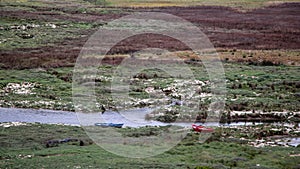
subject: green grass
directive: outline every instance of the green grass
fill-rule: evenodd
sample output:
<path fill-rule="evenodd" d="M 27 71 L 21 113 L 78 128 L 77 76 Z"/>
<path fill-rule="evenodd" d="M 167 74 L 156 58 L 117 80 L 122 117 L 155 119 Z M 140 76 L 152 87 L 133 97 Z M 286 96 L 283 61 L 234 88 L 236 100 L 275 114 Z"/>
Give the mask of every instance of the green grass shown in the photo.
<path fill-rule="evenodd" d="M 276 111 L 281 109 L 279 105 L 289 107 L 288 110 L 295 111 L 300 111 L 295 106 L 295 104 L 298 104 L 299 100 L 294 94 L 300 91 L 299 87 L 294 86 L 300 82 L 299 76 L 296 76 L 296 72 L 300 71 L 299 67 L 281 66 L 259 66 L 236 64 L 225 64 L 226 77 L 228 80 L 227 86 L 228 88 L 228 98 L 232 97 L 238 99 L 228 103 L 241 102 L 245 100 L 249 102 L 248 109 L 263 109 Z M 252 90 L 252 86 L 256 86 Z M 249 100 L 250 97 L 253 100 Z"/>
<path fill-rule="evenodd" d="M 283 110 L 292 111 L 299 111 L 299 99 L 296 93 L 300 93 L 299 85 L 300 79 L 297 75 L 300 70 L 299 67 L 285 66 L 261 66 L 247 65 L 232 63 L 224 63 L 225 73 L 227 81 L 227 108 L 246 110 L 283 111 Z M 72 74 L 73 68 L 55 68 L 51 69 L 5 70 L 0 70 L 0 89 L 2 89 L 0 93 L 1 97 L 0 104 L 3 107 L 45 108 L 49 109 L 70 110 L 74 110 L 72 103 Z M 159 95 L 151 96 L 144 91 L 148 87 L 153 87 L 157 90 L 165 89 L 170 86 L 175 85 L 174 78 L 163 72 L 152 70 L 145 70 L 143 73 L 147 75 L 148 79 L 133 80 L 131 83 L 129 93 L 131 100 L 126 100 L 129 105 L 137 107 L 136 103 L 140 100 L 150 98 L 159 98 L 164 97 Z M 113 74 L 111 73 L 117 68 L 114 66 L 100 66 L 97 76 L 96 94 L 99 104 L 109 105 L 113 106 L 110 88 Z M 25 82 L 36 83 L 36 87 L 32 89 L 32 94 L 20 94 L 5 90 L 9 83 L 16 83 L 21 84 Z M 206 74 L 203 66 L 195 65 L 189 65 L 196 79 L 203 81 L 209 80 Z M 202 92 L 206 93 L 210 93 L 210 85 L 202 86 Z M 209 100 L 203 99 L 203 104 L 206 105 L 210 103 Z M 41 101 L 50 102 L 49 105 L 43 104 L 39 104 Z M 167 104 L 155 101 L 155 104 Z M 179 92 L 184 88 L 178 86 Z M 23 101 L 28 101 L 29 103 Z"/>
<path fill-rule="evenodd" d="M 117 13 L 121 12 L 121 9 L 115 8 L 113 9 L 109 8 L 105 8 L 103 5 L 107 4 L 105 3 L 101 3 L 102 0 L 97 0 L 96 6 L 94 0 L 62 0 L 58 2 L 53 1 L 41 0 L 2 0 L 0 4 L 0 7 L 4 8 L 3 9 L 3 10 L 12 11 L 22 10 L 27 11 L 37 11 L 43 9 L 49 9 L 50 12 L 67 15 L 71 13 L 96 13 L 100 14 L 111 13 Z"/>
<path fill-rule="evenodd" d="M 80 19 L 72 18 L 72 15 L 77 14 L 86 14 L 103 15 L 112 13 L 117 14 L 122 12 L 122 10 L 117 8 L 105 8 L 101 6 L 94 6 L 87 2 L 79 0 L 65 1 L 56 2 L 40 0 L 34 1 L 29 0 L 19 1 L 7 1 L 5 0 L 0 2 L 0 9 L 8 13 L 11 13 L 21 11 L 27 11 L 28 16 L 24 13 L 25 19 L 17 14 L 15 16 L 5 15 L 1 17 L 0 24 L 0 50 L 14 50 L 20 48 L 33 48 L 47 46 L 47 47 L 56 45 L 67 38 L 70 39 L 80 38 L 87 35 L 81 33 L 84 31 L 91 30 L 100 26 L 106 21 L 99 20 L 95 21 L 81 21 L 85 18 L 78 16 Z M 39 16 L 33 12 L 41 13 L 45 13 L 45 10 L 47 14 L 40 14 L 43 15 L 49 15 L 54 16 L 47 18 L 33 16 L 35 15 Z"/>
<path fill-rule="evenodd" d="M 101 3 L 102 0 L 96 0 L 98 1 L 95 6 L 94 0 L 90 2 L 87 0 L 64 0 L 57 2 L 53 1 L 39 0 L 26 0 L 20 1 L 6 0 L 2 0 L 0 4 L 0 7 L 4 9 L 2 10 L 9 11 L 16 11 L 20 10 L 25 11 L 34 12 L 38 11 L 42 9 L 44 10 L 47 9 L 54 14 L 69 15 L 73 13 L 86 13 L 101 14 L 118 13 L 122 12 L 122 9 L 116 8 L 105 7 L 105 3 Z"/>
<path fill-rule="evenodd" d="M 2 30 L 0 32 L 0 37 L 1 41 L 0 46 L 0 50 L 13 50 L 19 48 L 32 48 L 45 46 L 49 47 L 54 45 L 54 44 L 62 41 L 66 38 L 78 38 L 81 36 L 80 32 L 84 30 L 91 29 L 93 26 L 93 24 L 83 23 L 77 22 L 61 21 L 45 22 L 47 21 L 29 20 L 13 19 L 11 18 L 3 17 L 1 20 L 1 26 Z"/>
<path fill-rule="evenodd" d="M 60 1 L 60 3 L 52 1 L 40 0 L 2 0 L 1 2 L 1 6 L 4 5 L 10 6 L 20 7 L 24 6 L 29 8 L 42 7 L 59 7 L 66 6 L 68 3 L 68 6 L 81 6 L 88 5 L 90 4 L 85 1 L 81 0 L 64 0 Z"/>
<path fill-rule="evenodd" d="M 13 107 L 36 108 L 56 109 L 65 110 L 73 110 L 72 99 L 71 97 L 72 89 L 71 81 L 68 82 L 64 81 L 62 77 L 66 76 L 67 77 L 72 70 L 72 68 L 62 68 L 60 69 L 56 69 L 57 74 L 54 74 L 52 70 L 35 69 L 29 70 L 0 70 L 1 77 L 0 83 L 1 89 L 1 96 L 3 96 L 3 99 L 1 99 L 1 106 L 8 107 Z M 32 94 L 17 94 L 11 91 L 7 93 L 4 88 L 10 83 L 14 83 L 21 84 L 25 82 L 35 83 L 35 85 L 31 90 L 30 88 Z M 4 100 L 9 101 L 5 102 Z"/>
<path fill-rule="evenodd" d="M 0 127 L 0 168 L 93 168 L 194 168 L 198 167 L 221 168 L 251 168 L 260 167 L 276 169 L 279 168 L 292 168 L 297 166 L 300 157 L 293 157 L 289 155 L 300 154 L 299 148 L 287 147 L 272 147 L 256 148 L 243 144 L 231 142 L 210 141 L 202 144 L 197 142 L 197 134 L 190 134 L 180 143 L 170 150 L 159 155 L 147 158 L 137 159 L 122 157 L 111 153 L 92 143 L 81 128 L 77 127 L 50 125 L 32 124 L 29 126 L 21 126 L 5 128 Z M 82 140 L 86 143 L 83 147 L 77 144 L 68 143 L 60 144 L 56 147 L 46 148 L 44 142 L 48 140 L 59 139 L 65 138 L 77 138 Z M 125 128 L 118 130 L 121 132 L 130 134 L 130 130 Z M 142 128 L 140 129 L 134 129 L 134 133 L 139 132 L 148 131 Z"/>

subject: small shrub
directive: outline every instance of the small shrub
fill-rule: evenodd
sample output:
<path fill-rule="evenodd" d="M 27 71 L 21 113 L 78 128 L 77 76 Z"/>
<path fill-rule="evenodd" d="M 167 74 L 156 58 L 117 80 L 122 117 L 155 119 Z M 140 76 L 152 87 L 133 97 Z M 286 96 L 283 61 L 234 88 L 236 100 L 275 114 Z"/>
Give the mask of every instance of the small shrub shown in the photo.
<path fill-rule="evenodd" d="M 199 166 L 195 167 L 195 169 L 213 169 L 211 167 L 205 166 Z"/>

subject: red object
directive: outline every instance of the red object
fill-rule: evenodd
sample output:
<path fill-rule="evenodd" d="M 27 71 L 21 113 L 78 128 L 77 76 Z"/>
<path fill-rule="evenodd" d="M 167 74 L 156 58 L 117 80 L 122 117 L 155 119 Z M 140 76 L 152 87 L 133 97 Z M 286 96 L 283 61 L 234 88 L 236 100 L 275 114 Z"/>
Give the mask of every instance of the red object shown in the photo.
<path fill-rule="evenodd" d="M 207 128 L 203 126 L 199 125 L 200 126 L 193 124 L 192 127 L 194 131 L 206 133 L 208 132 L 212 132 L 215 130 L 211 128 Z"/>

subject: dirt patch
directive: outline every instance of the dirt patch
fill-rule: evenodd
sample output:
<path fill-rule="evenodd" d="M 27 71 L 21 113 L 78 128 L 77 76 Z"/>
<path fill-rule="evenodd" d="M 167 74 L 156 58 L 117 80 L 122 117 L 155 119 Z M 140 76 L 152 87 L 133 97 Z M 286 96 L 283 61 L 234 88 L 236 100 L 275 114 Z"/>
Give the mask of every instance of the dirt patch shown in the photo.
<path fill-rule="evenodd" d="M 200 28 L 210 39 L 215 46 L 215 47 L 247 49 L 299 49 L 300 22 L 300 3 L 292 3 L 288 4 L 282 4 L 278 6 L 272 6 L 267 8 L 257 9 L 249 12 L 243 13 L 233 9 L 224 7 L 203 7 L 185 8 L 181 7 L 165 8 L 160 8 L 149 10 L 152 11 L 170 13 L 183 18 L 200 27 Z"/>
<path fill-rule="evenodd" d="M 0 15 L 12 18 L 25 19 L 33 19 L 45 21 L 49 21 L 66 20 L 76 22 L 90 22 L 103 21 L 107 21 L 118 18 L 123 15 L 119 14 L 94 14 L 74 13 L 67 13 L 63 14 L 58 12 L 40 11 L 33 11 L 35 12 L 29 11 L 25 11 L 19 10 L 21 11 L 15 11 L 11 12 L 7 11 L 0 11 Z"/>
<path fill-rule="evenodd" d="M 80 51 L 85 42 L 89 38 L 86 36 L 81 38 L 75 39 L 66 39 L 62 42 L 56 44 L 52 46 L 46 46 L 38 48 L 21 48 L 17 50 L 12 50 L 0 51 L 0 67 L 6 69 L 22 69 L 42 67 L 46 68 L 51 67 L 55 68 L 56 67 L 64 67 L 73 66 Z M 93 33 L 93 30 L 89 30 L 80 32 L 85 35 L 89 35 Z"/>

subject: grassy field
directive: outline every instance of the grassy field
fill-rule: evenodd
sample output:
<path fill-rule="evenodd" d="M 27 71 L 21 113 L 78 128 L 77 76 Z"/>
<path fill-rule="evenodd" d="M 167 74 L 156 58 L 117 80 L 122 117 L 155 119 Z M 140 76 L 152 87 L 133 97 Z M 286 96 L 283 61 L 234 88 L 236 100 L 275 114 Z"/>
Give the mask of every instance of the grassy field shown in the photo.
<path fill-rule="evenodd" d="M 210 6 L 223 6 L 232 7 L 238 9 L 252 9 L 266 6 L 275 5 L 288 2 L 299 2 L 299 0 L 284 0 L 280 1 L 270 0 L 230 0 L 232 1 L 226 0 L 74 0 L 70 1 L 68 7 L 76 7 L 81 6 L 82 8 L 87 7 L 91 7 L 91 5 L 95 5 L 109 7 L 155 7 L 178 6 L 195 6 L 199 5 Z M 41 7 L 46 6 L 51 6 L 55 7 L 64 6 L 66 7 L 64 1 L 60 1 L 59 3 L 51 1 L 39 0 L 2 0 L 1 3 L 5 4 L 9 4 L 13 3 L 15 7 L 15 5 L 21 5 L 28 4 L 22 9 L 29 9 L 32 5 Z"/>
<path fill-rule="evenodd" d="M 66 22 L 58 21 L 54 22 L 32 21 L 19 20 L 15 19 L 7 18 L 1 18 L 1 28 L 6 32 L 1 34 L 1 41 L 0 50 L 12 50 L 18 48 L 33 48 L 47 46 L 53 46 L 55 43 L 60 42 L 66 38 L 77 38 L 81 36 L 80 32 L 84 30 L 91 29 L 93 25 L 92 24 L 73 22 Z"/>
<path fill-rule="evenodd" d="M 227 102 L 226 109 L 243 111 L 262 110 L 266 112 L 271 111 L 299 111 L 298 103 L 299 103 L 298 95 L 300 91 L 299 86 L 300 79 L 297 73 L 300 67 L 290 66 L 267 66 L 251 65 L 235 63 L 224 63 L 227 81 Z M 21 70 L 0 70 L 1 78 L 0 77 L 1 97 L 0 103 L 1 107 L 39 108 L 65 110 L 74 110 L 72 102 L 72 74 L 73 68 L 68 68 L 37 69 Z M 145 70 L 146 78 L 129 79 L 132 81 L 130 89 L 131 102 L 129 99 L 127 104 L 137 108 L 144 105 L 133 104 L 148 98 L 155 98 L 146 92 L 147 88 L 154 87 L 156 92 L 162 91 L 167 88 L 176 85 L 175 78 L 161 71 Z M 99 104 L 103 104 L 109 107 L 114 105 L 111 101 L 110 90 L 111 81 L 113 76 L 112 72 L 118 67 L 114 66 L 103 66 L 99 68 L 97 78 L 96 91 Z M 196 80 L 204 82 L 209 80 L 206 74 L 204 67 L 198 64 L 188 64 L 194 75 Z M 209 84 L 205 84 L 202 88 L 202 92 L 209 94 L 201 99 L 205 110 L 205 105 L 209 103 L 210 92 L 210 88 Z M 183 87 L 177 86 L 178 90 L 173 91 L 173 94 L 184 94 L 185 91 L 180 91 Z M 162 95 L 168 100 L 176 99 L 176 95 Z M 157 102 L 147 104 L 143 106 L 154 106 L 161 103 Z M 186 81 L 187 84 L 192 82 Z"/>
<path fill-rule="evenodd" d="M 34 1 L 4 1 L 6 0 L 0 2 L 0 7 L 2 11 L 10 14 L 1 17 L 0 25 L 0 50 L 12 50 L 22 48 L 51 47 L 67 39 L 72 40 L 70 39 L 82 38 L 88 36 L 86 32 L 90 31 L 94 31 L 102 25 L 103 25 L 105 18 L 98 18 L 94 15 L 100 15 L 117 14 L 122 12 L 122 9 L 114 8 L 105 8 L 101 6 L 94 6 L 87 2 L 79 0 L 67 1 L 62 1 L 59 3 L 52 1 L 46 1 L 42 0 Z M 90 13 L 95 14 L 89 18 L 81 15 L 89 14 Z M 21 10 L 24 14 L 18 14 Z M 75 13 L 78 16 L 74 16 Z"/>
<path fill-rule="evenodd" d="M 133 109 L 143 107 L 161 107 L 145 118 L 150 119 L 155 119 L 160 121 L 169 122 L 182 119 L 187 120 L 204 119 L 212 97 L 209 80 L 204 66 L 196 61 L 192 61 L 189 67 L 193 73 L 196 81 L 177 78 L 158 70 L 146 70 L 128 80 L 129 88 L 129 98 L 112 98 L 110 87 L 112 83 L 113 73 L 118 67 L 109 65 L 99 67 L 95 79 L 95 89 L 97 101 L 96 105 L 99 109 L 94 111 L 102 111 L 102 105 L 107 109 L 113 110 L 118 109 Z M 273 120 L 284 121 L 289 120 L 292 116 L 299 120 L 298 114 L 299 110 L 299 84 L 300 80 L 297 74 L 299 67 L 291 66 L 267 66 L 236 63 L 224 63 L 227 91 L 225 107 L 223 114 L 226 122 L 228 111 L 233 116 L 237 112 L 251 112 L 273 114 L 277 112 L 283 112 L 284 116 L 274 116 Z M 1 77 L 0 82 L 1 89 L 0 93 L 1 97 L 0 103 L 0 107 L 39 108 L 71 111 L 75 111 L 73 102 L 73 98 L 82 97 L 76 95 L 72 96 L 72 85 L 73 67 L 68 68 L 35 69 L 23 70 L 0 70 Z M 184 105 L 176 105 L 168 106 L 175 100 L 180 100 L 184 98 L 187 93 L 199 91 L 199 84 L 201 84 L 201 93 L 195 93 L 192 99 L 184 99 Z M 199 104 L 197 110 L 191 109 L 191 105 Z M 260 115 L 256 121 L 265 120 Z M 291 117 L 284 114 L 291 113 Z M 167 92 L 171 87 L 172 91 Z M 245 120 L 250 118 L 243 117 Z M 184 86 L 190 86 L 186 89 Z"/>
<path fill-rule="evenodd" d="M 275 146 L 275 147 L 268 146 L 259 148 L 252 147 L 243 142 L 232 139 L 220 142 L 220 134 L 215 134 L 211 139 L 204 143 L 198 143 L 198 138 L 197 133 L 191 133 L 180 143 L 169 151 L 159 155 L 147 158 L 137 159 L 121 157 L 106 151 L 92 142 L 84 132 L 82 128 L 77 127 L 52 125 L 30 124 L 25 125 L 6 127 L 0 126 L 0 168 L 94 168 L 202 168 L 270 168 L 274 169 L 281 168 L 294 168 L 299 167 L 298 161 L 299 161 L 300 148 Z M 50 140 L 57 140 L 67 138 L 72 138 L 80 140 L 84 143 L 80 145 L 79 142 L 73 142 L 58 144 L 52 147 L 47 148 L 45 143 Z M 158 130 L 154 128 L 145 128 L 135 129 L 125 128 L 118 131 L 126 134 L 130 137 L 131 132 L 138 133 L 149 130 Z M 234 130 L 229 130 L 228 133 L 235 133 Z M 217 129 L 218 133 L 222 133 L 221 129 Z"/>
<path fill-rule="evenodd" d="M 279 1 L 265 0 L 230 0 L 232 1 L 224 0 L 97 0 L 97 2 L 106 4 L 105 3 L 109 6 L 128 7 L 154 7 L 175 6 L 194 6 L 198 5 L 217 6 L 225 6 L 232 7 L 240 9 L 248 9 L 262 7 L 262 6 L 275 5 L 279 3 L 290 2 L 298 2 L 300 1 L 290 0 Z"/>
<path fill-rule="evenodd" d="M 211 13 L 209 18 L 204 22 L 206 31 L 211 34 L 215 43 L 221 45 L 217 50 L 222 60 L 225 71 L 226 83 L 226 96 L 225 109 L 220 118 L 227 120 L 225 116 L 235 115 L 241 112 L 249 112 L 250 116 L 245 115 L 244 119 L 249 120 L 251 115 L 257 117 L 259 122 L 270 114 L 280 112 L 277 116 L 281 123 L 289 123 L 289 125 L 276 125 L 267 123 L 255 126 L 227 127 L 214 127 L 215 131 L 205 143 L 199 143 L 199 134 L 189 130 L 187 135 L 179 144 L 163 154 L 143 159 L 122 157 L 109 152 L 96 145 L 81 127 L 57 125 L 17 123 L 0 123 L 0 168 L 144 168 L 183 168 L 187 169 L 234 168 L 262 168 L 266 169 L 287 168 L 300 168 L 300 148 L 286 145 L 294 138 L 299 138 L 300 106 L 300 59 L 297 47 L 297 25 L 291 28 L 282 25 L 294 22 L 293 11 L 297 9 L 288 4 L 272 11 L 275 15 L 282 7 L 286 13 L 279 17 L 280 26 L 270 22 L 263 24 L 264 19 L 274 17 L 270 15 L 262 15 L 270 7 L 256 13 L 252 9 L 289 2 L 300 2 L 299 0 L 272 1 L 268 0 L 113 0 L 63 0 L 59 1 L 43 0 L 0 0 L 0 7 L 2 16 L 0 22 L 0 87 L 0 107 L 35 108 L 75 111 L 73 97 L 83 97 L 79 95 L 72 96 L 72 84 L 75 61 L 81 48 L 92 33 L 110 21 L 129 13 L 149 7 L 212 5 L 222 6 L 234 8 L 209 7 L 199 14 L 204 17 L 210 10 L 219 14 Z M 176 50 L 170 54 L 186 59 L 185 64 L 192 72 L 196 80 L 176 78 L 160 70 L 148 69 L 126 79 L 129 86 L 129 99 L 112 99 L 111 92 L 121 92 L 111 90 L 112 80 L 118 67 L 112 63 L 99 66 L 95 79 L 95 91 L 99 112 L 103 107 L 113 110 L 120 108 L 160 107 L 158 111 L 144 118 L 170 122 L 177 118 L 193 121 L 199 117 L 205 119 L 212 94 L 210 81 L 205 68 L 199 59 L 188 52 Z M 156 136 L 167 131 L 168 127 L 149 127 L 116 129 L 122 136 L 137 139 L 143 136 Z M 194 12 L 201 8 L 184 8 L 191 17 L 187 17 L 197 24 L 201 22 L 198 17 L 192 17 Z M 225 23 L 216 20 L 223 10 L 229 14 Z M 233 40 L 230 49 L 222 48 L 222 43 L 232 36 Z M 180 101 L 185 95 L 196 91 L 193 99 L 181 103 Z M 185 12 L 178 12 L 176 8 L 164 8 L 171 13 L 180 13 L 184 18 Z M 196 112 L 189 112 L 192 105 L 196 105 L 200 102 Z M 128 57 L 128 53 L 125 48 L 120 55 Z M 245 20 L 246 22 L 238 27 L 231 26 Z M 60 141 L 69 138 L 73 139 L 69 143 Z M 260 42 L 261 47 L 250 44 L 254 42 Z M 246 51 L 248 43 L 254 50 Z M 118 59 L 118 55 L 113 55 L 111 60 Z M 118 103 L 125 103 L 123 107 L 118 107 Z M 261 43 L 270 41 L 270 46 Z M 112 142 L 110 146 L 119 146 Z M 264 41 L 257 41 L 263 37 Z M 271 50 L 264 50 L 271 46 Z M 177 68 L 170 63 L 170 67 Z M 249 10 L 252 12 L 242 13 Z"/>

